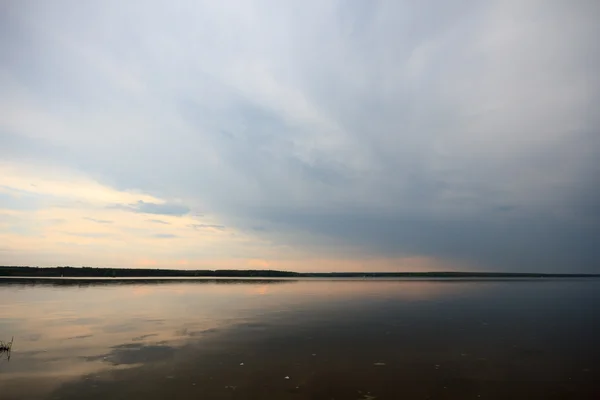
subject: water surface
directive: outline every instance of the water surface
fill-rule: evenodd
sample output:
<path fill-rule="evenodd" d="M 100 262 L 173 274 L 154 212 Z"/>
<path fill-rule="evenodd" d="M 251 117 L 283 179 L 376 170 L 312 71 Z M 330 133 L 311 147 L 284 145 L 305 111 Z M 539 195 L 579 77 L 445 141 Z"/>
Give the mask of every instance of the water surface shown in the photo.
<path fill-rule="evenodd" d="M 487 399 L 600 399 L 599 334 L 600 281 L 592 279 L 549 280 L 295 280 L 283 279 L 113 280 L 84 279 L 42 280 L 0 279 L 0 340 L 15 338 L 11 355 L 0 360 L 0 399 L 13 399 Z"/>

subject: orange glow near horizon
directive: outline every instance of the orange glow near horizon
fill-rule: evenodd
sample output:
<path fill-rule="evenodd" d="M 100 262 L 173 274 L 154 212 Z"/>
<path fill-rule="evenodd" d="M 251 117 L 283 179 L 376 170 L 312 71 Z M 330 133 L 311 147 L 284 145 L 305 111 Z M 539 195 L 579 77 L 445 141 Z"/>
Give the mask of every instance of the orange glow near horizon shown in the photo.
<path fill-rule="evenodd" d="M 0 193 L 14 199 L 30 196 L 39 200 L 39 207 L 31 210 L 0 208 L 0 241 L 3 245 L 3 264 L 8 265 L 56 266 L 62 265 L 123 268 L 152 268 L 202 270 L 230 269 L 279 270 L 305 272 L 352 272 L 371 271 L 390 272 L 413 271 L 417 272 L 464 270 L 464 266 L 453 264 L 440 259 L 422 256 L 390 257 L 337 257 L 336 253 L 348 254 L 342 249 L 330 248 L 317 254 L 310 250 L 275 245 L 256 234 L 239 230 L 232 226 L 223 226 L 217 217 L 201 215 L 193 210 L 182 215 L 152 214 L 132 211 L 126 208 L 141 202 L 151 202 L 155 204 L 166 204 L 167 200 L 132 191 L 120 191 L 101 184 L 86 176 L 56 169 L 48 170 L 8 163 L 0 163 Z"/>

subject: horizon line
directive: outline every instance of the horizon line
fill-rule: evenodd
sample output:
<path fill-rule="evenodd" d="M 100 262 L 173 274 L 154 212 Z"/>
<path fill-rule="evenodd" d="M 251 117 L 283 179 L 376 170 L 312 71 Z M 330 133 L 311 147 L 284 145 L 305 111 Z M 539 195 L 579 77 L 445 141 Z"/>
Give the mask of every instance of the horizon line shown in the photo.
<path fill-rule="evenodd" d="M 433 275 L 457 275 L 455 276 L 476 275 L 516 276 L 561 277 L 600 277 L 600 274 L 586 273 L 562 273 L 528 272 L 468 271 L 372 271 L 308 272 L 301 272 L 271 269 L 198 269 L 192 270 L 176 269 L 154 268 L 95 267 L 79 266 L 0 266 L 0 277 L 9 276 L 2 273 L 8 270 L 20 270 L 27 269 L 47 271 L 70 270 L 80 271 L 89 270 L 95 270 L 99 272 L 116 272 L 125 271 L 134 273 L 138 271 L 159 273 L 178 274 L 181 276 L 198 276 L 192 274 L 217 274 L 222 273 L 233 274 L 237 273 L 244 274 L 284 274 L 289 276 L 342 275 L 364 276 L 375 275 L 401 276 L 404 275 L 422 276 Z M 241 278 L 249 275 L 240 275 Z M 233 277 L 236 275 L 228 275 Z"/>

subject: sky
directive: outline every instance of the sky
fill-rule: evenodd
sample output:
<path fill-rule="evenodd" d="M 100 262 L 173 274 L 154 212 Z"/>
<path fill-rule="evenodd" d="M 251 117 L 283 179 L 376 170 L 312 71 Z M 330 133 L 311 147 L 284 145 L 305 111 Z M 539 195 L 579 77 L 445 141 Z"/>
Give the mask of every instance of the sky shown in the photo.
<path fill-rule="evenodd" d="M 0 0 L 0 265 L 66 265 L 218 269 L 280 269 L 300 271 L 423 271 L 600 272 L 600 25 L 600 1 L 588 0 L 311 1 L 244 0 L 224 1 Z"/>

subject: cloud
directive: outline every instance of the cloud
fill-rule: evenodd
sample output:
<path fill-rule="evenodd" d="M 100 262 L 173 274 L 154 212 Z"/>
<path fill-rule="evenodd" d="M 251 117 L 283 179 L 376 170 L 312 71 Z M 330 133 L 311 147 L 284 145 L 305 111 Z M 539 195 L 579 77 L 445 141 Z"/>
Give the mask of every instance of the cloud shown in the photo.
<path fill-rule="evenodd" d="M 585 226 L 575 223 L 567 224 L 551 220 L 524 216 L 502 217 L 491 216 L 487 218 L 440 219 L 409 215 L 391 217 L 384 214 L 361 215 L 351 214 L 330 215 L 302 213 L 277 216 L 279 231 L 293 229 L 325 236 L 349 246 L 348 255 L 361 257 L 367 255 L 374 257 L 384 254 L 392 258 L 415 257 L 421 256 L 459 262 L 474 269 L 503 269 L 507 265 L 520 265 L 519 270 L 556 270 L 556 266 L 565 265 L 570 262 L 580 266 L 582 270 L 591 271 L 596 254 L 593 250 L 597 239 L 594 233 L 597 228 L 592 224 Z M 323 237 L 319 236 L 305 245 L 318 246 Z M 325 246 L 340 244 L 324 241 Z M 543 248 L 547 248 L 547 252 L 539 252 Z"/>
<path fill-rule="evenodd" d="M 9 161 L 0 159 L 0 193 L 4 193 L 17 198 L 31 199 L 43 204 L 62 202 L 63 203 L 72 203 L 77 202 L 92 205 L 101 205 L 115 203 L 147 202 L 152 203 L 161 202 L 158 198 L 131 190 L 119 190 L 95 180 L 86 173 L 58 164 L 39 164 L 39 162 Z"/>
<path fill-rule="evenodd" d="M 41 199 L 37 196 L 26 194 L 18 194 L 10 190 L 9 188 L 0 188 L 0 208 L 14 210 L 26 210 L 33 211 L 41 207 Z M 5 192 L 3 192 L 7 189 L 9 189 Z"/>
<path fill-rule="evenodd" d="M 172 238 L 176 238 L 179 236 L 172 234 L 167 234 L 164 233 L 160 234 L 154 234 L 153 236 L 154 238 L 165 239 Z"/>
<path fill-rule="evenodd" d="M 600 254 L 593 240 L 600 235 L 600 154 L 599 117 L 600 92 L 597 13 L 600 5 L 589 0 L 572 3 L 503 1 L 445 3 L 312 1 L 295 4 L 249 0 L 235 7 L 209 1 L 184 1 L 180 7 L 166 10 L 157 1 L 148 1 L 143 8 L 110 1 L 31 7 L 12 2 L 0 18 L 0 45 L 5 56 L 0 66 L 0 187 L 0 208 L 34 220 L 37 211 L 59 202 L 62 207 L 118 214 L 99 218 L 127 218 L 141 232 L 151 231 L 135 215 L 163 215 L 172 235 L 212 235 L 222 241 L 217 250 L 190 245 L 179 250 L 184 258 L 238 259 L 241 253 L 258 260 L 286 260 L 329 259 L 415 259 L 439 260 L 443 266 L 464 263 L 479 269 L 548 271 L 598 270 Z M 196 209 L 209 217 L 199 221 Z M 13 198 L 21 190 L 22 204 Z"/>
<path fill-rule="evenodd" d="M 101 224 L 110 224 L 114 222 L 109 220 L 94 219 L 96 218 L 86 217 L 83 219 L 94 222 Z"/>
<path fill-rule="evenodd" d="M 163 224 L 168 225 L 171 223 L 162 220 L 154 219 L 149 219 L 146 221 L 158 224 Z"/>
<path fill-rule="evenodd" d="M 196 230 L 207 229 L 216 229 L 221 230 L 225 229 L 225 226 L 223 225 L 211 224 L 191 224 L 187 226 Z"/>
<path fill-rule="evenodd" d="M 112 206 L 113 208 L 125 210 L 137 213 L 161 215 L 174 216 L 180 216 L 188 214 L 190 211 L 189 207 L 183 205 L 177 204 L 172 204 L 166 203 L 162 204 L 158 203 L 153 203 L 145 202 L 140 200 L 137 203 L 125 205 L 116 205 Z"/>
<path fill-rule="evenodd" d="M 67 235 L 80 237 L 85 238 L 95 238 L 93 239 L 111 237 L 112 235 L 108 233 L 85 232 L 83 232 L 77 233 L 69 232 Z"/>

